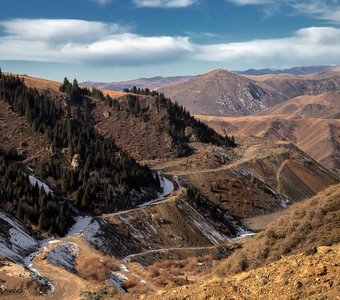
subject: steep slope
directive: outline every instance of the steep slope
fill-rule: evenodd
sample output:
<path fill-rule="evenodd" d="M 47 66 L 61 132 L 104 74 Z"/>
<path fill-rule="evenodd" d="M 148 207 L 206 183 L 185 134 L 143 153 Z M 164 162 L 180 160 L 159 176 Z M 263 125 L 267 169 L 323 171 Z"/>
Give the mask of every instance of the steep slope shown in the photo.
<path fill-rule="evenodd" d="M 336 299 L 340 292 L 339 285 L 338 266 L 335 262 L 339 260 L 340 252 L 340 244 L 328 247 L 319 247 L 316 249 L 317 253 L 311 256 L 303 253 L 285 257 L 276 262 L 255 270 L 224 278 L 217 278 L 205 279 L 203 282 L 165 290 L 156 295 L 143 297 L 143 299 L 157 300 L 158 299 L 167 300 L 198 299 L 196 300 L 213 299 L 317 299 Z M 133 299 L 127 297 L 124 299 Z"/>
<path fill-rule="evenodd" d="M 225 275 L 236 272 L 252 269 L 277 260 L 283 255 L 295 254 L 304 251 L 308 251 L 315 246 L 328 246 L 340 242 L 340 184 L 336 184 L 319 193 L 314 197 L 292 206 L 284 215 L 280 217 L 271 224 L 262 232 L 257 235 L 251 240 L 245 243 L 243 248 L 232 254 L 219 268 L 219 272 Z"/>
<path fill-rule="evenodd" d="M 155 261 L 171 257 L 178 257 L 196 254 L 204 255 L 214 251 L 212 246 L 222 244 L 240 233 L 241 229 L 233 219 L 225 212 L 225 221 L 212 216 L 210 218 L 206 216 L 206 212 L 201 211 L 199 208 L 195 208 L 188 203 L 184 190 L 179 190 L 164 200 L 151 205 L 144 206 L 136 209 L 103 216 L 103 218 L 95 220 L 84 230 L 83 236 L 86 242 L 94 248 L 105 253 L 107 255 L 112 255 L 119 259 L 123 259 L 125 262 L 132 261 L 137 261 L 145 265 Z M 223 256 L 222 246 L 220 256 Z M 224 256 L 228 254 L 226 250 Z"/>
<path fill-rule="evenodd" d="M 15 218 L 4 212 L 0 209 L 0 223 L 1 227 L 0 238 L 0 255 L 5 256 L 11 260 L 18 263 L 22 263 L 25 257 L 30 253 L 37 247 L 38 243 L 30 234 L 30 232 L 19 222 Z"/>
<path fill-rule="evenodd" d="M 268 110 L 270 108 L 291 98 L 303 95 L 317 95 L 329 92 L 333 92 L 340 89 L 340 73 L 337 71 L 330 71 L 319 73 L 305 75 L 283 74 L 274 74 L 258 76 L 244 75 L 239 75 L 223 70 L 216 70 L 209 73 L 198 76 L 183 83 L 173 85 L 160 89 L 165 95 L 181 104 L 194 114 L 221 116 L 238 116 L 251 115 Z"/>
<path fill-rule="evenodd" d="M 119 146 L 130 153 L 136 158 L 140 160 L 161 159 L 169 159 L 180 156 L 186 156 L 192 153 L 189 143 L 195 141 L 199 142 L 210 143 L 221 146 L 231 147 L 235 146 L 234 141 L 227 136 L 222 136 L 218 134 L 213 130 L 192 117 L 187 111 L 155 91 L 143 90 L 136 94 L 130 93 L 121 97 L 109 100 L 103 98 L 93 99 L 95 104 L 92 113 L 96 127 L 102 135 L 114 139 Z"/>
<path fill-rule="evenodd" d="M 249 239 L 243 240 L 241 249 L 237 249 L 225 260 L 215 265 L 212 273 L 199 279 L 196 283 L 173 289 L 164 289 L 157 295 L 146 297 L 148 299 L 184 299 L 188 298 L 201 299 L 213 298 L 220 299 L 227 297 L 231 299 L 247 298 L 266 299 L 280 299 L 295 298 L 312 299 L 317 298 L 334 299 L 339 293 L 339 281 L 338 270 L 340 231 L 339 225 L 340 219 L 340 184 L 328 188 L 311 199 L 306 200 L 293 206 L 281 217 L 275 221 L 265 230 Z"/>
<path fill-rule="evenodd" d="M 285 95 L 279 94 L 272 89 L 264 88 L 257 85 L 254 81 L 239 75 L 223 70 L 216 70 L 209 73 L 198 76 L 185 82 L 160 89 L 166 96 L 186 107 L 191 113 L 209 115 L 247 115 L 257 113 L 265 110 L 269 107 L 288 99 Z"/>
<path fill-rule="evenodd" d="M 211 201 L 220 208 L 226 210 L 233 216 L 240 219 L 249 218 L 261 215 L 266 215 L 282 209 L 297 201 L 311 197 L 330 185 L 337 183 L 339 179 L 291 143 L 285 142 L 276 142 L 260 139 L 248 139 L 240 140 L 243 145 L 228 153 L 217 147 L 199 147 L 195 155 L 186 160 L 177 160 L 159 165 L 162 170 L 173 176 L 178 176 L 181 180 L 197 188 L 200 194 Z"/>
<path fill-rule="evenodd" d="M 17 124 L 22 124 L 23 128 L 28 127 L 34 132 L 32 141 L 20 141 L 20 147 L 26 148 L 33 147 L 32 151 L 23 152 L 18 154 L 17 144 L 12 138 L 13 144 L 2 144 L 0 151 L 0 187 L 4 192 L 0 204 L 2 208 L 14 214 L 27 225 L 38 231 L 47 231 L 63 235 L 73 220 L 72 216 L 79 210 L 89 212 L 93 214 L 99 214 L 103 211 L 113 211 L 134 206 L 138 203 L 157 195 L 160 184 L 149 168 L 138 163 L 127 153 L 119 149 L 112 139 L 102 137 L 96 130 L 92 123 L 89 111 L 91 107 L 91 101 L 87 95 L 88 91 L 80 88 L 75 80 L 71 85 L 66 79 L 62 85 L 63 93 L 56 91 L 56 82 L 49 82 L 27 79 L 34 84 L 39 84 L 39 90 L 27 87 L 22 79 L 15 76 L 0 73 L 0 94 L 1 102 L 6 102 L 10 106 L 3 112 L 5 121 L 0 124 L 4 126 L 0 131 L 8 132 L 7 126 L 11 128 L 14 132 L 18 131 Z M 37 155 L 42 152 L 41 145 L 36 140 L 48 141 L 48 155 L 39 158 L 34 171 L 24 164 L 29 160 L 33 159 L 27 155 Z M 39 177 L 41 183 L 36 184 L 37 180 L 33 176 Z M 26 118 L 26 124 L 21 116 Z M 37 136 L 44 136 L 39 140 Z"/>
<path fill-rule="evenodd" d="M 213 117 L 198 115 L 197 117 L 222 134 L 234 134 L 240 136 L 254 136 L 271 138 L 275 140 L 287 140 L 295 144 L 324 166 L 337 172 L 340 168 L 340 122 L 339 118 L 340 108 L 340 92 L 330 92 L 332 93 L 323 94 L 316 96 L 301 96 L 282 103 L 259 115 L 235 118 L 231 117 Z"/>

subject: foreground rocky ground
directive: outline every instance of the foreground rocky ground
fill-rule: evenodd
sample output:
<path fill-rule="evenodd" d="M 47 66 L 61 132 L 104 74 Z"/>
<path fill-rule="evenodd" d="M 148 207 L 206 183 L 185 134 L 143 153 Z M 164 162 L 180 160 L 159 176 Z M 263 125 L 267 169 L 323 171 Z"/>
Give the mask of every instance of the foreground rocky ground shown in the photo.
<path fill-rule="evenodd" d="M 340 244 L 328 247 L 327 246 L 315 248 L 300 254 L 284 257 L 279 261 L 258 269 L 225 278 L 216 277 L 204 282 L 173 289 L 161 294 L 152 296 L 140 296 L 139 299 L 188 299 L 196 300 L 203 299 L 274 299 L 339 299 L 340 289 L 340 254 L 339 256 Z"/>

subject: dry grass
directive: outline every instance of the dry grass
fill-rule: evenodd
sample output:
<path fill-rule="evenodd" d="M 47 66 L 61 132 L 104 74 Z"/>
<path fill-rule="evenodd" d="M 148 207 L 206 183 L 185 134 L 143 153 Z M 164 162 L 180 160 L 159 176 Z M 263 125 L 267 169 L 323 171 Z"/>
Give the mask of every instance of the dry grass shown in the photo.
<path fill-rule="evenodd" d="M 150 282 L 160 288 L 170 288 L 175 286 L 184 285 L 189 283 L 188 277 L 198 276 L 203 273 L 210 268 L 212 264 L 212 260 L 211 256 L 207 256 L 201 257 L 191 257 L 181 260 L 168 260 L 162 261 L 146 267 L 146 276 Z"/>
<path fill-rule="evenodd" d="M 291 207 L 287 213 L 269 226 L 252 240 L 244 244 L 243 248 L 235 252 L 224 261 L 218 268 L 218 274 L 224 276 L 259 267 L 271 262 L 279 260 L 283 256 L 305 251 L 309 250 L 315 246 L 328 246 L 340 242 L 340 184 L 332 186 L 310 199 L 306 200 Z"/>
<path fill-rule="evenodd" d="M 87 280 L 91 281 L 100 282 L 104 282 L 111 271 L 119 271 L 119 262 L 115 258 L 111 257 L 104 257 L 104 258 L 97 256 L 85 257 L 79 256 L 77 260 L 76 270 L 77 270 L 80 276 Z"/>

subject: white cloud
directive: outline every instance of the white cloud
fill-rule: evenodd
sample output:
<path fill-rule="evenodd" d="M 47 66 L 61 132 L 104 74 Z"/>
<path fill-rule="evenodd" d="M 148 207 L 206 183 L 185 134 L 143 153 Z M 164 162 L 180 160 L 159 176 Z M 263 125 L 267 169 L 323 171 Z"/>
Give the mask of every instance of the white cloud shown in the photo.
<path fill-rule="evenodd" d="M 254 40 L 236 43 L 227 43 L 204 45 L 192 42 L 189 37 L 157 36 L 146 36 L 130 33 L 128 29 L 114 23 L 107 23 L 78 20 L 13 19 L 8 21 L 0 22 L 0 26 L 5 35 L 0 37 L 0 60 L 14 60 L 77 63 L 84 65 L 118 66 L 152 65 L 150 64 L 163 65 L 169 62 L 174 62 L 186 64 L 193 63 L 199 64 L 204 62 L 222 66 L 231 69 L 273 67 L 277 68 L 301 65 L 340 64 L 340 29 L 332 27 L 313 27 L 301 29 L 287 38 Z"/>
<path fill-rule="evenodd" d="M 134 0 L 134 2 L 137 6 L 142 7 L 155 7 L 172 8 L 176 8 L 187 7 L 192 5 L 197 1 L 195 0 Z"/>
<path fill-rule="evenodd" d="M 229 2 L 233 3 L 237 5 L 261 5 L 265 7 L 267 12 L 272 10 L 270 8 L 272 7 L 277 8 L 273 10 L 275 11 L 279 7 L 289 8 L 293 13 L 301 15 L 306 15 L 320 19 L 325 20 L 336 22 L 340 22 L 340 0 L 306 0 L 302 1 L 290 0 L 226 0 Z"/>
<path fill-rule="evenodd" d="M 226 63 L 232 69 L 274 67 L 282 67 L 306 65 L 314 65 L 340 63 L 340 29 L 331 27 L 311 27 L 298 30 L 293 36 L 279 39 L 254 40 L 245 42 L 237 43 L 220 44 L 201 46 L 195 59 L 215 62 Z"/>
<path fill-rule="evenodd" d="M 0 60 L 14 60 L 43 61 L 77 63 L 112 65 L 121 65 L 150 64 L 178 60 L 192 52 L 192 46 L 187 37 L 173 37 L 165 36 L 147 37 L 127 32 L 126 29 L 114 23 L 110 24 L 106 23 L 77 20 L 53 20 L 37 19 L 33 20 L 23 19 L 14 19 L 0 23 L 7 35 L 0 38 Z"/>
<path fill-rule="evenodd" d="M 43 41 L 47 43 L 52 43 L 62 45 L 66 43 L 87 43 L 92 42 L 111 34 L 116 34 L 125 32 L 129 29 L 115 23 L 107 23 L 92 21 L 88 21 L 68 19 L 12 19 L 12 20 L 0 22 L 0 26 L 4 28 L 5 33 L 13 39 Z"/>

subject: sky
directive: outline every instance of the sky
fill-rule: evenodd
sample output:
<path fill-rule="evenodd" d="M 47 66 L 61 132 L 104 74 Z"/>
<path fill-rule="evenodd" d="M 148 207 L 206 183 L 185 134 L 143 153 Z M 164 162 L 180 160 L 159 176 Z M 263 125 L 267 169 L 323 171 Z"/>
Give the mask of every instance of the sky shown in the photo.
<path fill-rule="evenodd" d="M 287 68 L 297 66 L 340 64 L 340 0 L 138 0 L 0 0 L 0 68 L 5 71 L 62 81 L 65 76 L 72 79 L 108 82 L 156 76 L 196 75 L 220 68 L 231 70 L 244 70 L 252 68 Z"/>

